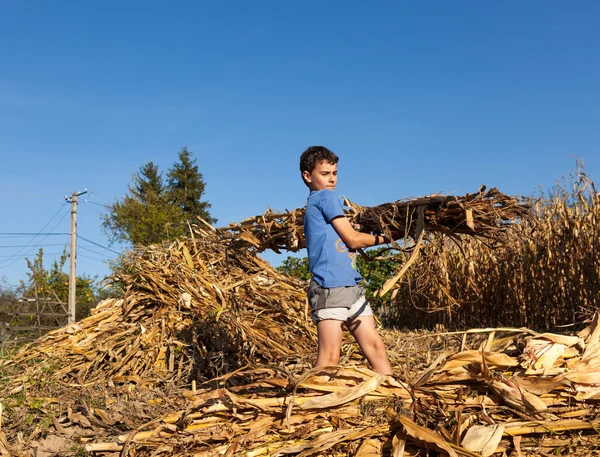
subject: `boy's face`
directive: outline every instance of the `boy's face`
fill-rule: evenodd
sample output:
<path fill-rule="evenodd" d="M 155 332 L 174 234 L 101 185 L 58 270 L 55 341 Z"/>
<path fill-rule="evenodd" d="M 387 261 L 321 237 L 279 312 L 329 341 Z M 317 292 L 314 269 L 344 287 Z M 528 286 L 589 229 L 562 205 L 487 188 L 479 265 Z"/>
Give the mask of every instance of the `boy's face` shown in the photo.
<path fill-rule="evenodd" d="M 323 189 L 334 190 L 337 182 L 338 164 L 332 164 L 326 161 L 320 161 L 311 173 L 305 171 L 303 172 L 303 176 L 308 185 L 309 189 L 312 191 L 318 191 Z"/>

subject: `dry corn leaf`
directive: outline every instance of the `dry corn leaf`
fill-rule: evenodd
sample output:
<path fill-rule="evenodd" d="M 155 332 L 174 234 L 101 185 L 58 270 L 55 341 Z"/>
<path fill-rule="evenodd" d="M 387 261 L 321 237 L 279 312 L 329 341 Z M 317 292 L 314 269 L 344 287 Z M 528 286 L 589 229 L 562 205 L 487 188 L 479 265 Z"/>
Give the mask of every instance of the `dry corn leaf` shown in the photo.
<path fill-rule="evenodd" d="M 382 454 L 382 444 L 379 440 L 371 438 L 366 438 L 361 444 L 358 449 L 354 455 L 354 457 L 380 457 Z"/>
<path fill-rule="evenodd" d="M 488 382 L 492 390 L 496 392 L 501 397 L 502 401 L 522 412 L 533 414 L 547 409 L 546 404 L 535 395 L 529 392 L 512 379 L 509 379 L 501 375 L 495 375 Z"/>
<path fill-rule="evenodd" d="M 403 457 L 405 453 L 406 441 L 406 432 L 402 431 L 395 434 L 392 440 L 392 457 Z"/>
<path fill-rule="evenodd" d="M 456 368 L 464 366 L 471 363 L 481 363 L 482 359 L 482 353 L 478 350 L 467 350 L 459 353 L 453 356 L 444 364 L 443 369 L 446 370 L 452 370 Z M 494 367 L 503 368 L 518 366 L 519 362 L 515 358 L 503 353 L 496 353 L 484 352 L 487 365 Z"/>
<path fill-rule="evenodd" d="M 403 415 L 400 416 L 400 421 L 405 428 L 406 432 L 413 438 L 420 441 L 430 444 L 439 449 L 447 453 L 452 457 L 458 457 L 458 455 L 454 449 L 437 433 L 427 428 L 417 424 L 407 417 Z"/>
<path fill-rule="evenodd" d="M 376 390 L 388 376 L 380 374 L 354 387 L 322 396 L 309 399 L 300 405 L 302 409 L 306 410 L 311 409 L 315 409 L 332 408 L 352 401 Z"/>
<path fill-rule="evenodd" d="M 467 430 L 461 444 L 464 448 L 478 453 L 485 457 L 487 457 L 495 453 L 500 442 L 505 428 L 504 424 L 494 424 L 485 426 L 475 425 Z"/>

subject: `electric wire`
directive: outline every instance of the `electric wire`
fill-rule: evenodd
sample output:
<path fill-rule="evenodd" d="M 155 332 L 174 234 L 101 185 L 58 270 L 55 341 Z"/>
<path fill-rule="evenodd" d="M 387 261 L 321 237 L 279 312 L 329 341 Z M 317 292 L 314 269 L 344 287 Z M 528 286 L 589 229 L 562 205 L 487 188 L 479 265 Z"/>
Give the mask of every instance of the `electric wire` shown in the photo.
<path fill-rule="evenodd" d="M 57 211 L 48 221 L 39 232 L 0 232 L 0 238 L 6 238 L 13 239 L 19 237 L 32 237 L 30 241 L 25 244 L 13 245 L 0 245 L 0 248 L 20 248 L 17 252 L 5 255 L 0 255 L 0 270 L 4 269 L 12 265 L 19 260 L 26 258 L 30 256 L 34 248 L 48 247 L 53 246 L 62 246 L 65 244 L 39 244 L 49 236 L 59 236 L 72 235 L 68 232 L 52 232 L 65 218 L 70 211 L 65 211 L 59 221 L 54 225 L 50 231 L 44 231 L 56 218 L 64 208 L 69 204 L 63 202 Z M 98 255 L 106 257 L 106 259 L 99 258 L 78 253 L 79 256 L 107 264 L 112 259 L 109 255 L 78 245 L 80 249 L 85 250 Z M 94 192 L 94 195 L 107 202 L 107 205 L 86 199 L 83 202 L 106 209 L 113 208 L 109 201 Z M 81 236 L 77 236 L 77 238 L 115 254 L 120 255 L 121 253 Z M 53 253 L 43 252 L 43 257 L 50 256 L 61 255 L 65 253 Z M 27 247 L 32 249 L 26 251 Z"/>
<path fill-rule="evenodd" d="M 30 245 L 0 245 L 0 248 L 12 248 L 23 247 L 27 247 Z M 39 244 L 34 247 L 44 247 L 57 246 L 61 246 L 66 245 L 63 243 L 59 243 L 61 244 Z"/>
<path fill-rule="evenodd" d="M 67 232 L 56 232 L 52 233 L 48 232 L 49 233 L 37 232 L 39 233 L 33 232 L 0 232 L 0 238 L 21 237 L 39 236 L 43 235 L 47 236 L 56 235 L 68 235 L 71 233 Z"/>
<path fill-rule="evenodd" d="M 104 212 L 99 208 L 95 206 L 87 206 L 83 201 L 80 205 L 80 207 L 82 212 L 86 211 L 90 211 L 93 212 L 101 217 L 105 216 Z"/>
<path fill-rule="evenodd" d="M 106 257 L 110 259 L 113 258 L 107 254 L 100 252 L 87 248 L 84 246 L 79 245 L 78 248 Z"/>
<path fill-rule="evenodd" d="M 79 235 L 77 235 L 77 238 L 85 241 L 99 247 L 114 253 L 118 255 L 122 254 L 121 253 L 117 251 L 113 250 L 88 239 L 83 237 Z"/>
<path fill-rule="evenodd" d="M 81 257 L 88 259 L 89 259 L 100 262 L 105 264 L 109 263 L 109 260 L 105 259 L 101 259 L 90 256 L 83 254 L 79 253 L 78 256 Z"/>
<path fill-rule="evenodd" d="M 48 253 L 44 252 L 43 255 L 44 256 L 58 255 L 62 255 L 64 253 Z M 10 258 L 14 257 L 14 254 L 9 254 L 11 255 L 0 255 L 0 259 L 1 258 L 7 257 Z M 24 255 L 18 256 L 18 259 L 23 259 L 28 257 L 30 255 L 28 254 L 22 254 Z"/>
<path fill-rule="evenodd" d="M 90 196 L 92 196 L 93 195 L 98 197 L 108 203 L 110 203 L 110 201 L 97 193 L 92 191 L 91 191 L 87 194 Z"/>
<path fill-rule="evenodd" d="M 67 203 L 62 203 L 59 209 L 46 224 L 38 233 L 26 246 L 30 246 L 43 231 L 65 207 L 66 205 L 69 210 Z M 0 270 L 1 270 L 15 263 L 20 258 L 16 257 L 12 262 L 10 258 L 0 262 Z M 68 209 L 63 215 L 61 219 L 50 229 L 50 233 L 61 223 L 69 212 Z M 12 255 L 16 256 L 20 253 L 26 248 L 22 247 Z M 48 235 L 46 235 L 38 242 L 44 241 Z M 30 254 L 31 250 L 26 253 L 26 254 Z"/>
<path fill-rule="evenodd" d="M 84 203 L 90 203 L 90 204 L 102 207 L 106 209 L 111 209 L 111 206 L 99 203 L 94 202 L 86 199 L 85 201 L 84 199 Z"/>

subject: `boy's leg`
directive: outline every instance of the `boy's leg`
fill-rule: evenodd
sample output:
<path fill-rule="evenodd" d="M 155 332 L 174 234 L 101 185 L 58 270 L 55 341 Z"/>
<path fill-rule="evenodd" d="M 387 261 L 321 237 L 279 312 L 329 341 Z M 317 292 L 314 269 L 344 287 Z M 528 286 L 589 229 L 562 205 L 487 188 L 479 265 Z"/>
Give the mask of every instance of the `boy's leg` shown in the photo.
<path fill-rule="evenodd" d="M 338 320 L 329 319 L 319 321 L 316 325 L 318 337 L 318 350 L 317 359 L 315 365 L 317 367 L 322 366 L 335 365 L 339 364 L 341 347 L 343 335 L 343 322 Z"/>
<path fill-rule="evenodd" d="M 362 316 L 354 319 L 346 324 L 349 330 L 358 343 L 371 366 L 377 372 L 383 374 L 391 375 L 392 371 L 391 366 L 388 360 L 384 343 L 376 328 L 373 316 Z"/>

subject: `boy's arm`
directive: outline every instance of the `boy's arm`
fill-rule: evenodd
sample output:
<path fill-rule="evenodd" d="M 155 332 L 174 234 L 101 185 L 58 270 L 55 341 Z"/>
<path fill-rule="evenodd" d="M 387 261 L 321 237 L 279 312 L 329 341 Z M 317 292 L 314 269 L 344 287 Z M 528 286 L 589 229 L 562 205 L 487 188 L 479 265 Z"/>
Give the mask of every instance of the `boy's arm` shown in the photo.
<path fill-rule="evenodd" d="M 351 249 L 359 249 L 389 243 L 389 240 L 385 237 L 381 235 L 374 235 L 356 231 L 348 219 L 343 216 L 339 216 L 332 219 L 331 223 L 345 245 Z"/>

